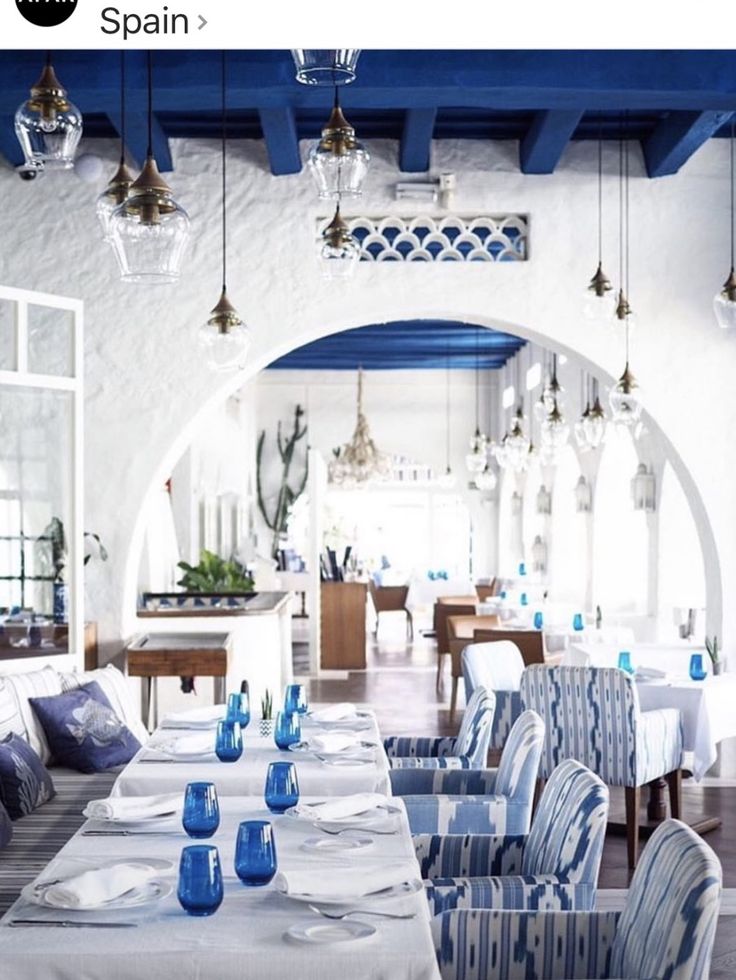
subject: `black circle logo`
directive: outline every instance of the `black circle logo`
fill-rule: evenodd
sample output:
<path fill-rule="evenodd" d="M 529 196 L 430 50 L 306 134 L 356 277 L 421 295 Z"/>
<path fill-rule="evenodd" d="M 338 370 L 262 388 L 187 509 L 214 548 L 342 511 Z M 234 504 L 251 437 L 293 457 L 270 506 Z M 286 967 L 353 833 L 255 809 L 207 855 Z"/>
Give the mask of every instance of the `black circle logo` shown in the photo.
<path fill-rule="evenodd" d="M 77 0 L 16 0 L 16 7 L 26 20 L 33 25 L 41 27 L 55 27 L 65 22 L 75 11 L 77 4 Z"/>

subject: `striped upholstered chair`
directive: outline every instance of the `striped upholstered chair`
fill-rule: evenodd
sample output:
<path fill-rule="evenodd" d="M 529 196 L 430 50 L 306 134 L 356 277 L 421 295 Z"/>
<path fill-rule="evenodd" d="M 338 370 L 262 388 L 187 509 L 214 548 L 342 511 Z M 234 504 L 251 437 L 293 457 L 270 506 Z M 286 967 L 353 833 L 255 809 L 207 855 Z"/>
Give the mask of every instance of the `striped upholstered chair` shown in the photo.
<path fill-rule="evenodd" d="M 510 641 L 471 643 L 462 652 L 462 664 L 466 701 L 469 702 L 475 689 L 480 685 L 495 694 L 496 704 L 491 735 L 490 748 L 498 750 L 502 749 L 514 723 L 521 713 L 520 683 L 524 668 L 524 662 L 518 647 Z"/>
<path fill-rule="evenodd" d="M 384 739 L 384 747 L 392 769 L 478 769 L 486 766 L 495 707 L 495 696 L 482 687 L 478 687 L 467 705 L 457 737 L 409 737 L 395 736 Z"/>
<path fill-rule="evenodd" d="M 605 837 L 609 794 L 606 785 L 584 765 L 568 759 L 554 771 L 544 790 L 528 837 L 477 835 L 418 835 L 413 840 L 425 883 L 426 893 L 433 915 L 456 908 L 583 910 L 594 908 L 598 875 Z"/>
<path fill-rule="evenodd" d="M 522 714 L 514 726 L 504 749 L 497 769 L 468 769 L 449 771 L 422 769 L 394 769 L 390 774 L 393 794 L 403 797 L 412 834 L 478 834 L 525 835 L 529 833 L 535 784 L 544 737 L 544 726 L 538 715 L 530 711 Z"/>
<path fill-rule="evenodd" d="M 711 848 L 687 826 L 675 820 L 667 820 L 653 833 L 635 873 L 622 912 L 452 910 L 434 918 L 432 927 L 442 980 L 614 980 L 708 980 L 721 894 L 721 866 Z"/>
<path fill-rule="evenodd" d="M 568 758 L 576 758 L 595 772 L 608 785 L 625 787 L 625 795 L 629 867 L 636 867 L 641 786 L 661 777 L 666 778 L 669 786 L 672 817 L 678 818 L 680 813 L 680 769 L 682 757 L 681 713 L 676 709 L 640 710 L 636 684 L 628 674 L 616 668 L 530 666 L 525 671 L 520 682 L 523 707 L 537 711 L 545 721 L 546 735 L 539 776 L 547 780 L 557 765 Z"/>

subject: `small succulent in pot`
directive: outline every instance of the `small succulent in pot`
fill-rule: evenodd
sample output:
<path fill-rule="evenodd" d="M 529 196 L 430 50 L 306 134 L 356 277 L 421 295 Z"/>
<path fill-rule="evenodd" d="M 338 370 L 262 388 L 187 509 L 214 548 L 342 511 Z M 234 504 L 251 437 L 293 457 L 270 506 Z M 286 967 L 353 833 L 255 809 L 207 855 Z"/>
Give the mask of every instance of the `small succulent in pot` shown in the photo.
<path fill-rule="evenodd" d="M 713 675 L 719 675 L 725 671 L 725 661 L 721 656 L 721 654 L 718 637 L 714 636 L 713 638 L 706 637 L 705 642 L 706 650 L 710 658 L 712 666 Z"/>
<path fill-rule="evenodd" d="M 272 693 L 267 688 L 261 700 L 261 719 L 259 725 L 259 733 L 261 737 L 268 738 L 272 737 L 274 728 L 273 711 L 273 697 Z"/>

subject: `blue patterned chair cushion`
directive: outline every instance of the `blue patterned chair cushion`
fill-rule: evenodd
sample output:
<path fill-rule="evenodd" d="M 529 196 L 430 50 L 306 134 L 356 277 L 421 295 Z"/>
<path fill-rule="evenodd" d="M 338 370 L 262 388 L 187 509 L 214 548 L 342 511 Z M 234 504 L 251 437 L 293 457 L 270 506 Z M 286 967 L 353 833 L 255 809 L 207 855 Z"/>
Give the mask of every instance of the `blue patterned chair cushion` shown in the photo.
<path fill-rule="evenodd" d="M 452 756 L 456 750 L 456 737 L 411 736 L 392 736 L 384 738 L 383 745 L 390 762 L 394 759 L 402 757 L 435 758 Z"/>
<path fill-rule="evenodd" d="M 412 834 L 468 834 L 523 835 L 528 833 L 530 817 L 531 803 L 520 799 L 515 800 L 504 796 L 461 796 L 435 795 L 431 796 L 413 796 L 403 797 Z"/>
<path fill-rule="evenodd" d="M 0 850 L 6 847 L 10 842 L 12 840 L 13 832 L 12 824 L 8 813 L 4 805 L 0 801 Z"/>
<path fill-rule="evenodd" d="M 570 883 L 552 875 L 542 876 L 512 876 L 499 876 L 435 879 L 425 882 L 425 892 L 433 916 L 454 909 L 508 909 L 558 911 L 584 910 L 593 908 L 595 898 L 595 889 L 587 883 Z"/>
<path fill-rule="evenodd" d="M 390 777 L 393 794 L 397 796 L 416 795 L 492 795 L 496 793 L 497 769 L 447 770 L 442 771 L 417 768 L 406 768 L 390 771 Z"/>
<path fill-rule="evenodd" d="M 682 759 L 682 741 L 679 712 L 673 709 L 641 713 L 635 683 L 626 673 L 616 668 L 550 667 L 535 665 L 525 670 L 521 683 L 522 705 L 538 712 L 545 720 L 546 736 L 539 776 L 546 779 L 563 760 L 576 757 L 608 784 L 631 787 L 638 786 L 678 769 Z"/>
<path fill-rule="evenodd" d="M 103 771 L 129 762 L 140 748 L 140 743 L 114 711 L 104 693 L 95 681 L 55 697 L 31 699 L 31 704 L 44 729 L 53 755 L 59 764 L 87 773 Z"/>
<path fill-rule="evenodd" d="M 429 834 L 413 836 L 413 843 L 423 879 L 445 878 L 459 876 L 517 875 L 521 873 L 523 852 L 527 836 L 497 836 L 488 834 L 452 835 Z"/>
<path fill-rule="evenodd" d="M 391 770 L 406 769 L 440 769 L 444 770 L 459 769 L 472 769 L 471 760 L 466 756 L 458 756 L 430 757 L 396 757 L 388 759 Z"/>
<path fill-rule="evenodd" d="M 27 815 L 54 797 L 55 791 L 51 776 L 38 755 L 25 739 L 12 733 L 0 741 L 0 801 L 13 821 Z"/>
<path fill-rule="evenodd" d="M 522 712 L 521 691 L 495 691 L 496 707 L 491 735 L 490 749 L 503 750 L 514 724 Z"/>
<path fill-rule="evenodd" d="M 497 750 L 502 749 L 514 723 L 521 713 L 520 682 L 524 669 L 524 662 L 518 647 L 510 641 L 499 641 L 469 644 L 462 652 L 462 666 L 467 704 L 478 686 L 482 686 L 496 695 L 496 705 L 492 729 L 490 747 Z"/>

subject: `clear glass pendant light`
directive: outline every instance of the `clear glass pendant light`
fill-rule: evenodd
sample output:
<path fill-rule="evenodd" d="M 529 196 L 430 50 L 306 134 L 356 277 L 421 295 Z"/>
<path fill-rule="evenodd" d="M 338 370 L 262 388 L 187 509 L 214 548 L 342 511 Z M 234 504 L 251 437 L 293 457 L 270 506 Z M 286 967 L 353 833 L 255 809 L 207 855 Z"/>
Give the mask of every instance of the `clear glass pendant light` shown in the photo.
<path fill-rule="evenodd" d="M 183 256 L 189 239 L 190 221 L 186 212 L 175 199 L 170 188 L 159 172 L 153 152 L 152 126 L 153 122 L 152 54 L 148 51 L 148 145 L 147 158 L 140 175 L 131 186 L 128 197 L 113 213 L 110 224 L 110 241 L 119 263 L 122 281 L 134 283 L 144 282 L 153 284 L 174 282 L 179 278 Z"/>
<path fill-rule="evenodd" d="M 541 431 L 541 436 L 543 447 L 555 453 L 562 449 L 567 443 L 569 436 L 569 427 L 555 400 L 552 410 L 542 424 Z"/>
<path fill-rule="evenodd" d="M 730 252 L 731 258 L 729 275 L 722 288 L 714 297 L 713 308 L 719 326 L 723 329 L 729 329 L 736 326 L 736 280 L 734 247 L 735 243 L 734 162 L 734 123 L 732 119 L 730 137 Z"/>
<path fill-rule="evenodd" d="M 96 212 L 103 234 L 103 240 L 109 243 L 111 236 L 112 216 L 117 208 L 126 201 L 131 187 L 135 179 L 125 161 L 126 141 L 126 95 L 125 52 L 121 50 L 121 136 L 120 159 L 118 167 L 106 188 L 97 199 Z"/>
<path fill-rule="evenodd" d="M 227 251 L 228 237 L 227 214 L 227 69 L 226 54 L 223 50 L 221 57 L 221 95 L 222 99 L 221 166 L 222 188 L 221 209 L 222 259 L 222 292 L 219 300 L 206 323 L 200 328 L 199 343 L 206 353 L 209 367 L 213 370 L 222 372 L 242 369 L 251 343 L 250 331 L 230 301 L 227 289 Z"/>
<path fill-rule="evenodd" d="M 355 198 L 361 195 L 363 182 L 367 174 L 370 156 L 364 145 L 356 139 L 355 131 L 345 118 L 339 103 L 339 89 L 335 86 L 335 101 L 328 123 L 322 131 L 322 138 L 312 149 L 309 156 L 309 166 L 321 199 L 330 199 Z"/>
<path fill-rule="evenodd" d="M 325 228 L 319 240 L 318 258 L 323 277 L 329 279 L 344 279 L 351 276 L 360 258 L 360 246 L 356 238 L 350 231 L 340 212 L 339 200 L 333 218 Z"/>
<path fill-rule="evenodd" d="M 616 299 L 611 282 L 603 270 L 603 146 L 602 137 L 599 130 L 598 147 L 598 261 L 596 270 L 587 288 L 583 312 L 587 320 L 603 324 L 611 322 L 615 313 Z"/>
<path fill-rule="evenodd" d="M 587 418 L 584 423 L 585 436 L 588 448 L 591 450 L 595 450 L 603 444 L 606 433 L 606 417 L 605 412 L 601 404 L 598 388 L 598 381 L 593 378 L 593 403 Z"/>
<path fill-rule="evenodd" d="M 68 98 L 68 94 L 57 78 L 49 55 L 41 76 L 31 90 L 29 99 L 20 106 L 15 115 L 15 131 L 24 154 L 26 167 L 38 169 L 71 169 L 74 164 L 74 158 L 83 130 L 83 122 L 81 112 Z"/>
<path fill-rule="evenodd" d="M 291 53 L 295 64 L 297 81 L 305 85 L 320 86 L 329 86 L 350 84 L 355 79 L 358 59 L 361 53 L 360 49 L 292 49 Z"/>
<path fill-rule="evenodd" d="M 560 406 L 563 404 L 564 396 L 564 389 L 558 380 L 557 371 L 557 354 L 553 354 L 551 372 L 545 384 L 542 394 L 542 400 L 545 410 L 544 414 L 541 421 L 545 419 L 553 409 L 555 405 Z"/>

